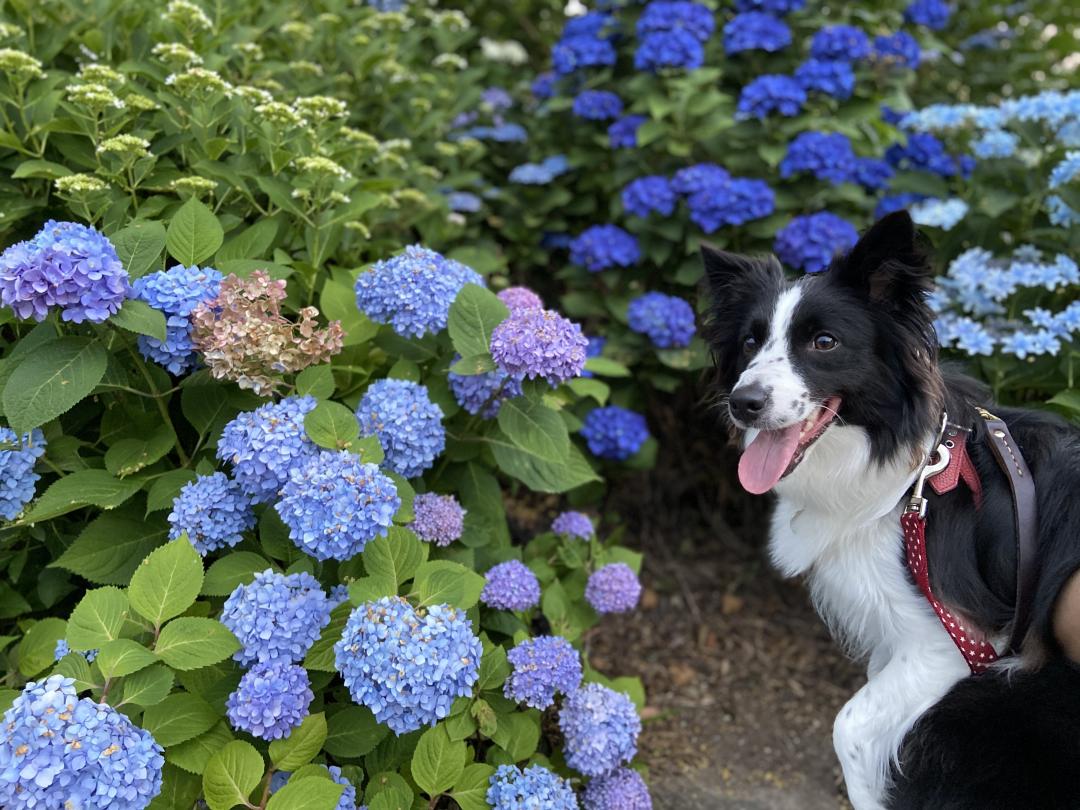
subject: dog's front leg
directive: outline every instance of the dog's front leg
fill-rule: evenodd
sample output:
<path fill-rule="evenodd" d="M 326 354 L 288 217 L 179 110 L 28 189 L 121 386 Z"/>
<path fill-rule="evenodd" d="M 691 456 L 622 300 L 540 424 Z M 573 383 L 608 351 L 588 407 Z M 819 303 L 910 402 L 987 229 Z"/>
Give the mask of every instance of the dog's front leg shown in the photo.
<path fill-rule="evenodd" d="M 891 766 L 901 742 L 916 720 L 957 682 L 968 674 L 967 664 L 946 636 L 945 644 L 931 643 L 918 647 L 912 646 L 896 651 L 886 663 L 870 675 L 870 679 L 841 710 L 834 723 L 834 746 L 842 766 L 849 797 L 856 810 L 884 810 L 887 806 L 887 796 Z"/>

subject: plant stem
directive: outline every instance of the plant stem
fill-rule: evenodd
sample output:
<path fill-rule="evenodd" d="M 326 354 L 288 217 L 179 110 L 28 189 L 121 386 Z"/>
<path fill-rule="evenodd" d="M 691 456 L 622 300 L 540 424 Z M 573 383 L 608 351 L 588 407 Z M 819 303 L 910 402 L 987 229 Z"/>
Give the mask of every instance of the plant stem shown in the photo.
<path fill-rule="evenodd" d="M 140 373 L 153 394 L 155 403 L 164 421 L 177 437 L 176 444 L 177 453 L 184 468 L 190 466 L 191 459 L 187 455 L 182 446 L 168 411 L 168 406 L 163 400 L 150 373 L 138 352 L 133 348 L 130 342 L 126 342 L 126 347 L 133 358 Z"/>

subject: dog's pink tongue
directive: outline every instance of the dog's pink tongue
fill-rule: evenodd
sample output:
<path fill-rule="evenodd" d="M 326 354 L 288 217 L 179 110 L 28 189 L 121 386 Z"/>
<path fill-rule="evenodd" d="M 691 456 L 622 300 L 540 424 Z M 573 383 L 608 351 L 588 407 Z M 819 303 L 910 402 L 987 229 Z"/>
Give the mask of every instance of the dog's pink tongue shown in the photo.
<path fill-rule="evenodd" d="M 744 451 L 740 459 L 738 469 L 739 479 L 744 489 L 753 494 L 762 494 L 770 490 L 781 478 L 790 464 L 799 446 L 801 424 L 796 424 L 786 429 L 761 431 Z"/>

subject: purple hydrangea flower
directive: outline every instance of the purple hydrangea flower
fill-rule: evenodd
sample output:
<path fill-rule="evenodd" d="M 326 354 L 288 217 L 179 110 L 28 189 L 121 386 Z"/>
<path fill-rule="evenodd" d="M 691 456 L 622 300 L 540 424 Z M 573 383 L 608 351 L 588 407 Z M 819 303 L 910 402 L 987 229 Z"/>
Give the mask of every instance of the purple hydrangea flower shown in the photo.
<path fill-rule="evenodd" d="M 552 523 L 551 529 L 554 533 L 587 541 L 595 535 L 595 529 L 589 516 L 579 511 L 564 511 L 558 515 Z"/>
<path fill-rule="evenodd" d="M 856 243 L 858 236 L 856 229 L 847 221 L 827 212 L 820 212 L 814 214 L 796 217 L 777 233 L 774 248 L 778 257 L 790 266 L 812 273 L 824 270 L 836 255 L 849 250 Z"/>
<path fill-rule="evenodd" d="M 502 88 L 493 86 L 485 89 L 481 94 L 481 103 L 491 109 L 496 111 L 510 109 L 513 105 L 513 99 L 509 92 Z"/>
<path fill-rule="evenodd" d="M 519 560 L 510 560 L 493 566 L 486 574 L 486 583 L 481 593 L 480 600 L 487 606 L 502 610 L 523 611 L 539 605 L 541 593 L 540 585 L 535 574 Z"/>
<path fill-rule="evenodd" d="M 904 19 L 911 23 L 924 26 L 933 30 L 940 30 L 946 27 L 950 18 L 952 11 L 949 5 L 943 0 L 912 0 L 904 11 Z"/>
<path fill-rule="evenodd" d="M 300 550 L 320 560 L 347 560 L 362 552 L 368 542 L 378 536 L 386 536 L 394 515 L 402 504 L 394 482 L 381 472 L 375 464 L 363 463 L 357 455 L 345 450 L 336 452 L 324 450 L 301 466 L 292 469 L 274 509 L 289 528 L 289 536 Z"/>
<path fill-rule="evenodd" d="M 629 213 L 638 217 L 647 218 L 653 211 L 667 217 L 673 213 L 676 203 L 676 195 L 667 178 L 660 176 L 646 176 L 630 182 L 622 191 L 622 203 L 625 210 Z"/>
<path fill-rule="evenodd" d="M 791 31 L 785 23 L 770 14 L 758 12 L 737 13 L 724 27 L 724 47 L 729 55 L 748 50 L 764 50 L 768 52 L 779 51 L 792 43 Z"/>
<path fill-rule="evenodd" d="M 455 697 L 469 697 L 478 678 L 482 646 L 464 612 L 443 604 L 434 604 L 418 612 L 402 597 L 386 597 L 358 606 L 350 616 L 341 639 L 335 646 L 335 665 L 355 701 L 371 709 L 377 720 L 399 735 L 413 731 L 447 717 Z"/>
<path fill-rule="evenodd" d="M 628 308 L 628 323 L 632 331 L 648 336 L 654 346 L 661 349 L 676 348 L 688 346 L 695 331 L 695 319 L 693 310 L 684 299 L 653 291 L 644 294 L 632 300 Z"/>
<path fill-rule="evenodd" d="M 638 263 L 642 257 L 637 239 L 618 226 L 612 225 L 595 225 L 585 230 L 570 243 L 570 258 L 573 263 L 586 268 L 591 272 L 597 272 L 613 267 L 628 267 Z"/>
<path fill-rule="evenodd" d="M 588 120 L 601 121 L 617 118 L 622 112 L 623 104 L 621 100 L 615 93 L 599 90 L 583 90 L 574 100 L 572 107 L 574 115 Z"/>
<path fill-rule="evenodd" d="M 579 688 L 582 678 L 582 668 L 579 654 L 567 640 L 558 636 L 539 636 L 520 643 L 508 652 L 507 658 L 511 666 L 511 673 L 504 685 L 504 696 L 542 711 L 554 704 L 556 693 L 568 694 Z"/>
<path fill-rule="evenodd" d="M 78 323 L 86 321 L 100 323 L 116 313 L 131 291 L 127 273 L 108 239 L 94 228 L 75 223 L 49 220 L 31 240 L 13 245 L 0 254 L 0 305 L 11 307 L 18 319 L 42 321 L 53 308 L 60 308 L 62 321 Z"/>
<path fill-rule="evenodd" d="M 364 436 L 376 435 L 385 454 L 384 466 L 407 478 L 417 477 L 430 467 L 445 448 L 445 430 L 442 424 L 443 413 L 439 406 L 431 401 L 426 387 L 413 381 L 388 378 L 376 381 L 370 385 L 359 403 L 356 413 Z"/>
<path fill-rule="evenodd" d="M 143 356 L 159 364 L 175 375 L 184 374 L 196 365 L 197 354 L 191 339 L 191 314 L 197 305 L 218 296 L 223 275 L 213 268 L 186 267 L 178 265 L 166 271 L 159 271 L 139 278 L 132 285 L 133 297 L 143 300 L 166 316 L 166 338 L 164 342 L 145 335 L 138 335 L 138 347 Z"/>
<path fill-rule="evenodd" d="M 221 621 L 239 640 L 241 648 L 233 657 L 246 667 L 255 661 L 293 663 L 302 660 L 323 629 L 330 622 L 330 605 L 319 584 L 309 573 L 302 572 L 286 575 L 268 569 L 255 575 L 253 583 L 238 585 L 224 604 Z"/>
<path fill-rule="evenodd" d="M 752 220 L 762 218 L 772 214 L 775 208 L 775 197 L 772 190 L 764 181 L 741 178 L 733 178 L 725 183 L 712 185 L 690 195 L 688 199 L 690 218 L 706 233 L 711 233 L 724 225 L 741 225 Z"/>
<path fill-rule="evenodd" d="M 641 586 L 637 576 L 627 564 L 618 562 L 603 566 L 589 576 L 584 597 L 599 614 L 630 612 L 637 605 L 641 592 Z"/>
<path fill-rule="evenodd" d="M 610 41 L 589 36 L 575 36 L 559 40 L 552 49 L 552 64 L 557 74 L 566 75 L 585 68 L 613 66 L 617 58 L 616 49 Z"/>
<path fill-rule="evenodd" d="M 822 28 L 815 33 L 811 42 L 811 57 L 815 59 L 853 62 L 863 60 L 870 56 L 871 50 L 870 40 L 860 28 L 844 25 L 835 25 Z"/>
<path fill-rule="evenodd" d="M 611 148 L 615 149 L 628 148 L 635 148 L 637 144 L 636 136 L 638 128 L 648 119 L 643 115 L 627 115 L 617 120 L 608 127 L 608 132 Z"/>
<path fill-rule="evenodd" d="M 715 26 L 713 11 L 706 6 L 689 0 L 653 0 L 647 4 L 637 22 L 636 31 L 638 37 L 643 38 L 651 34 L 672 31 L 684 31 L 700 42 L 706 41 L 713 33 Z"/>
<path fill-rule="evenodd" d="M 688 195 L 725 185 L 731 180 L 731 175 L 723 168 L 715 164 L 707 163 L 702 163 L 687 167 L 676 172 L 671 181 L 672 188 L 678 193 Z"/>
<path fill-rule="evenodd" d="M 302 666 L 275 661 L 258 663 L 242 677 L 235 691 L 230 694 L 226 703 L 229 722 L 235 729 L 265 740 L 274 740 L 286 737 L 302 722 L 314 697 L 307 672 Z"/>
<path fill-rule="evenodd" d="M 704 64 L 704 49 L 700 41 L 687 30 L 678 29 L 651 33 L 642 39 L 635 53 L 634 64 L 636 70 L 655 72 L 666 69 L 680 69 L 695 70 Z"/>
<path fill-rule="evenodd" d="M 845 61 L 838 61 L 810 59 L 796 69 L 795 79 L 806 92 L 817 91 L 841 100 L 846 100 L 853 95 L 855 84 L 855 76 L 850 64 Z"/>
<path fill-rule="evenodd" d="M 569 781 L 558 776 L 540 765 L 533 765 L 522 771 L 514 765 L 501 765 L 490 778 L 486 801 L 493 810 L 567 810 L 580 810 L 577 798 Z"/>
<path fill-rule="evenodd" d="M 585 810 L 652 810 L 653 806 L 647 785 L 638 772 L 624 767 L 599 777 L 593 778 L 586 787 L 583 797 Z"/>
<path fill-rule="evenodd" d="M 579 325 L 550 310 L 530 309 L 514 311 L 493 330 L 490 345 L 492 357 L 499 368 L 516 379 L 544 377 L 553 387 L 580 375 L 584 366 L 587 341 Z"/>
<path fill-rule="evenodd" d="M 753 80 L 743 88 L 737 106 L 737 115 L 743 119 L 754 117 L 762 120 L 775 111 L 786 117 L 798 115 L 807 99 L 806 92 L 794 78 L 781 75 L 763 75 Z"/>
<path fill-rule="evenodd" d="M 42 430 L 36 429 L 20 437 L 10 428 L 0 426 L 0 520 L 10 521 L 15 520 L 35 495 L 36 482 L 41 478 L 34 470 L 37 461 L 45 452 L 46 443 Z"/>
<path fill-rule="evenodd" d="M 168 516 L 170 527 L 169 538 L 173 540 L 185 535 L 203 557 L 216 550 L 237 545 L 242 539 L 242 534 L 254 527 L 256 522 L 252 507 L 252 501 L 237 482 L 230 479 L 223 473 L 216 472 L 211 475 L 201 476 L 183 486 L 179 494 L 174 500 L 172 510 Z"/>
<path fill-rule="evenodd" d="M 637 752 L 637 739 L 641 729 L 641 723 L 633 703 L 626 695 L 596 683 L 589 683 L 568 696 L 560 712 L 559 724 L 566 741 L 566 760 L 568 765 L 583 774 L 596 777 L 605 775 L 633 759 Z"/>
<path fill-rule="evenodd" d="M 420 539 L 445 548 L 463 535 L 465 511 L 453 495 L 442 495 L 435 493 L 416 494 L 413 505 L 414 519 L 410 527 Z"/>
<path fill-rule="evenodd" d="M 805 172 L 813 174 L 817 178 L 835 184 L 852 181 L 854 172 L 856 158 L 849 139 L 841 133 L 826 133 L 809 131 L 801 133 L 790 142 L 786 156 L 779 165 L 780 175 L 786 179 L 797 173 Z"/>
<path fill-rule="evenodd" d="M 897 66 L 897 67 L 914 69 L 918 67 L 921 55 L 918 43 L 911 35 L 901 31 L 890 35 L 880 35 L 875 37 L 873 56 L 877 61 Z"/>
<path fill-rule="evenodd" d="M 471 414 L 478 414 L 488 420 L 497 416 L 503 402 L 522 395 L 522 381 L 503 371 L 497 370 L 474 375 L 462 375 L 452 372 L 448 374 L 450 389 L 459 405 Z"/>
<path fill-rule="evenodd" d="M 521 286 L 513 286 L 500 291 L 497 296 L 510 310 L 523 309 L 543 309 L 543 302 L 539 295 L 527 287 Z"/>
<path fill-rule="evenodd" d="M 580 434 L 585 438 L 591 453 L 600 458 L 617 461 L 624 461 L 636 454 L 648 438 L 649 434 L 644 416 L 617 406 L 608 406 L 591 410 L 585 418 Z"/>

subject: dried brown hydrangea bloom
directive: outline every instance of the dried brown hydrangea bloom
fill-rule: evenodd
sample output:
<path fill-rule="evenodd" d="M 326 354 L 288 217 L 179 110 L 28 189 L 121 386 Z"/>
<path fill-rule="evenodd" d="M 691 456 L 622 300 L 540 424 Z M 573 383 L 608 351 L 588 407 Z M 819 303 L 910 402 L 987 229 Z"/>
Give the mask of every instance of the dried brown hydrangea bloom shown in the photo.
<path fill-rule="evenodd" d="M 287 295 L 284 280 L 272 280 L 265 271 L 255 271 L 245 280 L 231 274 L 222 281 L 219 296 L 198 305 L 191 315 L 193 342 L 215 378 L 232 380 L 262 396 L 271 396 L 282 383 L 281 375 L 298 372 L 309 366 L 323 363 L 342 349 L 344 333 L 339 320 L 320 328 L 317 322 L 318 308 L 308 307 L 299 310 L 299 320 L 294 322 L 281 315 L 280 305 Z"/>

